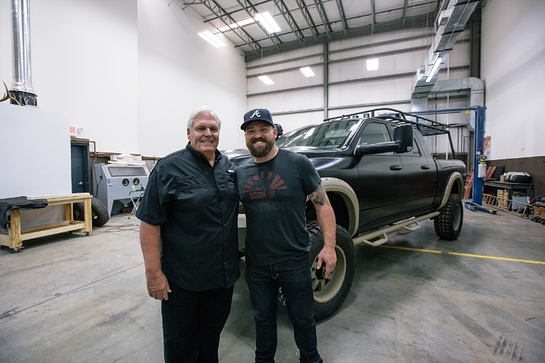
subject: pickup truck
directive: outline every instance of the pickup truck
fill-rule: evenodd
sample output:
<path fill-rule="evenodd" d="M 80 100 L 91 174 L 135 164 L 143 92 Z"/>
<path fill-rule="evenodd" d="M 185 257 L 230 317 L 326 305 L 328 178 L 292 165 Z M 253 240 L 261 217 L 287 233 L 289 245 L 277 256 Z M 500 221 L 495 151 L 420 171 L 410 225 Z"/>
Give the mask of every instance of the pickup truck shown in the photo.
<path fill-rule="evenodd" d="M 420 228 L 419 221 L 433 219 L 436 234 L 444 240 L 455 240 L 461 232 L 463 221 L 462 197 L 466 168 L 463 162 L 456 159 L 450 133 L 446 125 L 409 113 L 383 108 L 330 118 L 319 124 L 306 126 L 285 134 L 276 141 L 277 146 L 306 155 L 317 169 L 334 210 L 336 218 L 336 242 L 337 266 L 327 280 L 316 279 L 316 258 L 323 245 L 323 237 L 317 223 L 314 207 L 307 200 L 307 224 L 312 244 L 310 253 L 314 293 L 313 309 L 316 320 L 327 318 L 340 308 L 350 290 L 355 271 L 355 244 L 363 243 L 373 246 L 378 246 L 388 242 L 388 234 L 403 229 L 411 231 Z M 448 159 L 437 159 L 433 157 L 423 138 L 437 135 L 448 139 L 451 150 Z M 248 151 L 240 149 L 223 152 L 237 165 L 245 164 L 251 157 Z M 245 220 L 242 209 L 239 218 L 239 244 L 242 251 L 244 247 L 245 229 Z"/>

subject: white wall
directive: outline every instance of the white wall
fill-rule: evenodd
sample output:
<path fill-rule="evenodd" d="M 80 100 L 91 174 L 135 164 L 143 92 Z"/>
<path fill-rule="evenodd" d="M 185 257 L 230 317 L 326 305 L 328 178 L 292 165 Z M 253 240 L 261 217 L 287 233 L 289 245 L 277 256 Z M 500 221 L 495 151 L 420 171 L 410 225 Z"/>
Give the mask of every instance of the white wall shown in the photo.
<path fill-rule="evenodd" d="M 79 136 L 96 141 L 99 151 L 138 152 L 137 108 L 137 22 L 135 1 L 113 0 L 74 1 L 64 0 L 30 1 L 30 22 L 32 81 L 40 109 L 66 114 L 70 120 L 71 125 L 84 130 Z M 10 87 L 12 80 L 12 41 L 11 36 L 2 38 L 2 63 L 1 76 Z M 5 35 L 11 35 L 11 2 L 3 1 L 0 8 L 1 23 L 10 25 Z"/>
<path fill-rule="evenodd" d="M 545 0 L 524 0 L 520 1 L 502 0 L 489 1 L 483 12 L 482 41 L 482 78 L 485 84 L 486 114 L 486 135 L 491 137 L 490 160 L 501 159 L 520 158 L 545 155 L 545 123 L 542 109 L 545 98 L 545 21 Z"/>
<path fill-rule="evenodd" d="M 1 132 L 0 153 L 2 157 L 2 163 L 0 169 L 0 198 L 6 198 L 20 196 L 42 196 L 66 194 L 71 193 L 71 168 L 69 130 L 69 121 L 65 115 L 46 111 L 32 106 L 24 107 L 7 104 L 0 104 L 0 128 Z"/>
<path fill-rule="evenodd" d="M 7 1 L 0 1 L 0 86 L 0 97 L 5 94 L 4 86 L 1 82 L 3 80 L 9 88 L 13 80 L 12 71 L 12 37 L 11 14 L 11 2 Z"/>
<path fill-rule="evenodd" d="M 187 143 L 186 126 L 189 113 L 199 106 L 206 105 L 214 109 L 222 121 L 219 149 L 230 149 L 244 146 L 243 136 L 239 126 L 246 111 L 246 90 L 244 61 L 241 54 L 226 40 L 229 45 L 221 48 L 215 48 L 202 40 L 196 33 L 211 29 L 201 21 L 193 17 L 174 2 L 163 0 L 139 0 L 138 18 L 139 28 L 138 77 L 139 87 L 138 108 L 141 152 L 146 155 L 163 155 L 183 147 Z"/>
<path fill-rule="evenodd" d="M 40 109 L 61 113 L 67 116 L 71 125 L 84 130 L 79 136 L 96 142 L 97 151 L 136 153 L 161 156 L 184 146 L 187 141 L 185 126 L 187 117 L 192 110 L 202 105 L 207 105 L 215 109 L 223 121 L 220 148 L 233 148 L 243 145 L 238 128 L 239 121 L 246 110 L 246 91 L 244 62 L 238 51 L 232 46 L 216 49 L 198 37 L 197 32 L 207 29 L 205 24 L 191 17 L 175 2 L 164 0 L 51 0 L 30 2 L 32 81 Z M 0 1 L 0 76 L 10 88 L 13 81 L 12 52 L 11 1 Z"/>

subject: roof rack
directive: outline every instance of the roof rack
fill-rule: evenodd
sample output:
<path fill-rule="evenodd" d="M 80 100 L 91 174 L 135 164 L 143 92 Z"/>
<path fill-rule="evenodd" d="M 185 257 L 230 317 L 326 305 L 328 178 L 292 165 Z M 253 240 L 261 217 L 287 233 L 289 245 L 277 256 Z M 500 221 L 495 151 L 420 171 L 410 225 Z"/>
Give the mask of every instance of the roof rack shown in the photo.
<path fill-rule="evenodd" d="M 361 119 L 372 118 L 377 118 L 387 120 L 397 125 L 410 124 L 414 125 L 422 134 L 424 136 L 428 136 L 445 134 L 449 134 L 448 125 L 444 124 L 413 114 L 390 108 L 376 108 L 378 109 L 373 109 L 325 119 L 324 122 L 347 120 L 357 118 Z"/>

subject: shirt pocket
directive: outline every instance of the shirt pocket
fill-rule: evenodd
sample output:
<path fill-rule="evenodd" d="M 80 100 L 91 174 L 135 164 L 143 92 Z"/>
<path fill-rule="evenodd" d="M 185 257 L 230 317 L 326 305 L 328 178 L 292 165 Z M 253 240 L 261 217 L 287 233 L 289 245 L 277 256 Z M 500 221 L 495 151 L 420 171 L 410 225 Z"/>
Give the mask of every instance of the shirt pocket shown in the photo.
<path fill-rule="evenodd" d="M 222 173 L 223 179 L 225 184 L 229 187 L 234 187 L 236 184 L 236 172 L 233 170 L 229 169 L 224 173 Z"/>
<path fill-rule="evenodd" d="M 210 198 L 214 193 L 214 188 L 208 184 L 205 176 L 199 174 L 189 177 L 181 177 L 176 179 L 175 203 L 177 208 L 184 210 L 193 210 L 204 207 L 210 202 Z"/>
<path fill-rule="evenodd" d="M 236 174 L 234 170 L 228 170 L 216 176 L 221 179 L 221 192 L 224 197 L 230 200 L 233 199 L 238 199 L 238 193 L 236 181 Z"/>

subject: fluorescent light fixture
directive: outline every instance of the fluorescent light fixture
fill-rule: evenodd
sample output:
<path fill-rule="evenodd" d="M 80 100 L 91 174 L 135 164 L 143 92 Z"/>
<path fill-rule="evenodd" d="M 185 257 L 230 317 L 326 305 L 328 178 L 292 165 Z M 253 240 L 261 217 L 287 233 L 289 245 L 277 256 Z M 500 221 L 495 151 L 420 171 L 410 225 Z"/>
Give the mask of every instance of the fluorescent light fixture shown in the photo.
<path fill-rule="evenodd" d="M 258 78 L 264 83 L 267 85 L 271 85 L 275 83 L 267 76 L 259 76 Z"/>
<path fill-rule="evenodd" d="M 217 38 L 209 31 L 208 30 L 197 34 L 199 35 L 199 36 L 208 42 L 213 45 L 217 48 L 226 46 L 226 44 L 221 41 Z"/>
<path fill-rule="evenodd" d="M 272 17 L 269 12 L 263 12 L 265 13 L 260 13 L 255 16 L 255 20 L 259 21 L 265 28 L 267 32 L 272 34 L 273 33 L 282 31 L 278 25 Z"/>
<path fill-rule="evenodd" d="M 235 29 L 255 22 L 256 20 L 252 18 L 247 18 L 247 19 L 239 21 L 239 22 L 226 26 L 224 26 L 220 28 L 217 29 L 222 32 L 223 32 L 227 31 L 231 29 Z"/>
<path fill-rule="evenodd" d="M 378 58 L 370 58 L 372 59 L 367 59 L 367 70 L 369 71 L 373 71 L 378 70 Z"/>
<path fill-rule="evenodd" d="M 306 77 L 311 77 L 315 76 L 314 72 L 312 71 L 310 67 L 306 66 L 307 67 L 301 67 L 300 70 L 305 76 Z"/>
<path fill-rule="evenodd" d="M 426 79 L 426 82 L 430 82 L 433 77 L 438 69 L 442 61 L 442 57 L 438 57 L 435 61 L 432 68 L 429 73 Z"/>

